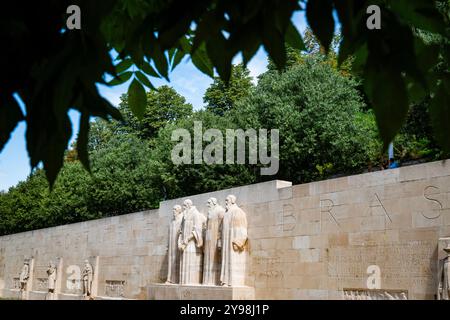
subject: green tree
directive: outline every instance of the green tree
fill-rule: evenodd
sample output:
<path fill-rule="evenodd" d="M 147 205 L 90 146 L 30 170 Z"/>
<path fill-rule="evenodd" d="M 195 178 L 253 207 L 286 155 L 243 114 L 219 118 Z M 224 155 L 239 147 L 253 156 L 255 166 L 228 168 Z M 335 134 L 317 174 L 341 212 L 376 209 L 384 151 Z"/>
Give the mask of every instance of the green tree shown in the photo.
<path fill-rule="evenodd" d="M 253 86 L 252 81 L 252 77 L 250 76 L 250 72 L 243 64 L 233 65 L 229 82 L 225 82 L 219 77 L 214 77 L 214 81 L 206 91 L 203 99 L 206 104 L 206 109 L 218 115 L 223 115 L 227 112 L 235 108 L 236 102 L 245 97 L 249 94 Z"/>
<path fill-rule="evenodd" d="M 258 84 L 253 94 L 238 105 L 234 117 L 238 126 L 248 128 L 253 127 L 280 130 L 280 170 L 277 177 L 297 183 L 306 182 L 336 174 L 355 172 L 364 168 L 378 154 L 370 148 L 381 148 L 380 142 L 373 144 L 371 135 L 366 129 L 376 132 L 373 116 L 362 116 L 363 102 L 356 88 L 357 82 L 353 79 L 342 76 L 339 72 L 312 55 L 302 63 L 292 67 L 281 74 L 275 71 L 269 71 L 261 76 Z"/>
<path fill-rule="evenodd" d="M 147 143 L 130 134 L 123 134 L 112 137 L 107 143 L 100 146 L 91 152 L 91 175 L 86 171 L 78 160 L 66 161 L 51 192 L 43 170 L 39 169 L 29 176 L 27 180 L 10 189 L 7 193 L 0 195 L 0 234 L 6 234 L 71 223 L 154 208 L 159 205 L 159 201 L 163 199 L 163 190 L 154 178 L 156 174 L 151 171 L 156 167 L 149 156 L 151 152 Z"/>
<path fill-rule="evenodd" d="M 224 117 L 216 115 L 209 111 L 202 110 L 194 113 L 192 117 L 184 119 L 168 125 L 160 131 L 153 150 L 151 154 L 155 166 L 151 171 L 155 174 L 154 178 L 158 181 L 157 184 L 163 187 L 165 191 L 165 198 L 169 199 L 179 197 L 238 186 L 253 183 L 257 181 L 256 168 L 252 166 L 242 164 L 183 164 L 177 165 L 172 162 L 171 156 L 171 152 L 174 146 L 180 142 L 171 140 L 173 130 L 178 129 L 185 129 L 189 131 L 193 140 L 194 137 L 194 121 L 201 121 L 203 132 L 208 129 L 219 129 L 225 138 L 225 129 L 232 129 L 237 127 L 229 117 Z M 203 141 L 203 148 L 211 142 Z"/>
<path fill-rule="evenodd" d="M 321 61 L 328 64 L 345 76 L 352 76 L 351 71 L 352 57 L 348 57 L 343 63 L 339 64 L 338 59 L 338 53 L 339 45 L 342 39 L 341 33 L 334 34 L 332 41 L 330 45 L 330 50 L 327 52 L 319 40 L 314 34 L 310 28 L 307 28 L 304 33 L 303 38 L 305 42 L 305 50 L 301 51 L 295 49 L 287 45 L 286 50 L 287 58 L 284 70 L 286 70 L 294 66 L 305 62 L 305 59 L 313 56 L 317 61 Z M 268 70 L 273 71 L 278 70 L 277 66 L 269 56 L 268 61 Z"/>
<path fill-rule="evenodd" d="M 87 196 L 89 197 L 89 210 L 104 216 L 122 214 L 158 207 L 159 202 L 162 198 L 162 191 L 158 184 L 154 181 L 152 169 L 153 160 L 151 156 L 151 150 L 147 142 L 143 141 L 131 134 L 119 135 L 110 140 L 106 145 L 92 154 L 92 182 Z"/>
<path fill-rule="evenodd" d="M 158 131 L 166 125 L 187 117 L 191 116 L 192 112 L 192 105 L 186 102 L 185 98 L 169 86 L 163 85 L 156 91 L 147 92 L 147 105 L 144 114 L 140 119 L 134 115 L 130 108 L 127 94 L 122 94 L 119 109 L 123 117 L 122 121 L 113 120 L 107 121 L 98 117 L 92 124 L 88 140 L 88 149 L 92 151 L 107 145 L 112 138 L 116 135 L 132 134 L 145 141 L 152 142 L 157 135 Z"/>
<path fill-rule="evenodd" d="M 382 13 L 382 29 L 370 30 L 366 27 L 367 7 L 375 3 L 371 0 L 357 1 L 325 0 L 270 0 L 257 2 L 250 0 L 231 1 L 227 0 L 184 1 L 126 0 L 97 1 L 85 0 L 53 0 L 43 3 L 30 3 L 24 11 L 21 3 L 11 2 L 9 10 L 1 12 L 2 27 L 0 33 L 1 42 L 9 44 L 3 49 L 0 64 L 2 72 L 2 91 L 0 95 L 0 150 L 4 146 L 19 121 L 27 121 L 27 147 L 32 168 L 42 162 L 48 179 L 53 184 L 63 164 L 64 154 L 71 136 L 71 124 L 67 115 L 70 109 L 76 109 L 81 113 L 78 157 L 85 167 L 89 166 L 87 145 L 90 116 L 122 118 L 120 113 L 98 94 L 96 83 L 105 83 L 105 74 L 115 77 L 109 84 L 116 85 L 132 79 L 128 91 L 132 109 L 137 116 L 141 116 L 146 108 L 145 87 L 153 88 L 149 77 L 169 78 L 169 74 L 186 55 L 198 69 L 212 77 L 215 69 L 223 81 L 230 79 L 233 57 L 242 53 L 244 65 L 248 63 L 262 45 L 280 70 L 286 63 L 286 43 L 298 50 L 306 49 L 302 38 L 291 21 L 293 13 L 301 9 L 305 11 L 308 24 L 327 52 L 331 44 L 337 17 L 342 28 L 342 40 L 339 51 L 339 61 L 343 63 L 350 55 L 355 57 L 354 72 L 360 74 L 364 80 L 364 89 L 374 108 L 381 137 L 386 147 L 400 129 L 406 117 L 412 95 L 418 90 L 407 90 L 416 83 L 432 98 L 430 113 L 439 143 L 450 150 L 449 102 L 450 82 L 447 73 L 437 71 L 429 65 L 440 55 L 448 62 L 448 42 L 439 51 L 422 41 L 412 30 L 420 29 L 449 38 L 449 19 L 448 10 L 442 14 L 436 7 L 436 2 L 427 0 L 399 0 L 377 1 Z M 82 26 L 80 30 L 67 30 L 64 14 L 68 6 L 77 3 L 83 10 Z M 26 118 L 22 112 L 15 97 L 20 98 L 25 104 Z M 120 54 L 116 62 L 109 53 L 112 49 Z"/>
<path fill-rule="evenodd" d="M 449 156 L 449 153 L 444 151 L 435 140 L 431 123 L 429 108 L 430 99 L 427 99 L 418 104 L 413 104 L 410 108 L 406 121 L 399 133 L 393 141 L 394 144 L 395 158 L 401 162 L 410 161 L 431 161 L 443 159 Z"/>
<path fill-rule="evenodd" d="M 13 233 L 27 230 L 43 228 L 49 225 L 49 217 L 46 206 L 46 202 L 49 194 L 48 183 L 42 170 L 37 170 L 30 175 L 26 181 L 18 183 L 16 187 L 11 187 L 8 192 L 0 196 L 0 230 L 1 234 Z"/>
<path fill-rule="evenodd" d="M 168 123 L 172 123 L 179 119 L 189 117 L 192 113 L 193 108 L 191 104 L 186 102 L 186 99 L 171 87 L 164 85 L 155 90 L 147 92 L 147 103 L 144 114 L 140 119 L 135 116 L 132 111 L 129 104 L 129 100 L 127 95 L 122 95 L 119 107 L 124 119 L 124 122 L 115 122 L 118 126 L 117 130 L 123 130 L 137 135 L 144 140 L 150 140 L 156 137 L 158 131 Z"/>

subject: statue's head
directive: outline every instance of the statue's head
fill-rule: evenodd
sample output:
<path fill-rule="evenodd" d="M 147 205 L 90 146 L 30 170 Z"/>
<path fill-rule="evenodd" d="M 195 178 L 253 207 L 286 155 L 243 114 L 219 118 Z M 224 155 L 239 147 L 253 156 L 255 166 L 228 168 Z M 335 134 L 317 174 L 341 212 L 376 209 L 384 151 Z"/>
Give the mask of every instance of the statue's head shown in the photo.
<path fill-rule="evenodd" d="M 213 197 L 212 197 L 210 198 L 209 198 L 207 202 L 207 206 L 210 208 L 212 208 L 217 205 L 217 199 Z"/>
<path fill-rule="evenodd" d="M 183 208 L 186 210 L 192 207 L 193 204 L 191 200 L 189 199 L 188 199 L 184 201 L 183 204 Z"/>
<path fill-rule="evenodd" d="M 227 209 L 232 205 L 236 203 L 236 196 L 232 195 L 228 195 L 226 198 L 225 203 L 225 205 Z"/>
<path fill-rule="evenodd" d="M 91 263 L 88 262 L 90 261 L 86 259 L 84 262 L 85 262 L 85 266 L 87 266 Z"/>
<path fill-rule="evenodd" d="M 173 208 L 173 217 L 176 218 L 182 211 L 182 207 L 179 205 L 175 205 Z"/>
<path fill-rule="evenodd" d="M 29 259 L 24 259 L 24 263 L 25 265 L 29 265 L 30 261 L 29 263 Z"/>

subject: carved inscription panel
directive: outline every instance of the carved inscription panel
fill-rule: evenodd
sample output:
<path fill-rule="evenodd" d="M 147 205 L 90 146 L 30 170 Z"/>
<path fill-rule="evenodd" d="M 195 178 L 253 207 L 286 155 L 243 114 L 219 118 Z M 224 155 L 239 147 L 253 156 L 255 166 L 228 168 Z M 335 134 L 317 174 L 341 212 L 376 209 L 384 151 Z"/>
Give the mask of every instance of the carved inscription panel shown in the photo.
<path fill-rule="evenodd" d="M 124 289 L 125 281 L 119 280 L 106 280 L 105 291 L 105 295 L 109 297 L 124 297 Z"/>
<path fill-rule="evenodd" d="M 343 247 L 333 247 L 329 249 L 328 260 L 328 271 L 329 277 L 343 280 L 342 282 L 345 286 L 345 279 L 350 279 L 363 278 L 367 276 L 367 267 L 370 265 L 376 265 L 380 267 L 381 277 L 381 289 L 383 286 L 383 282 L 387 281 L 391 284 L 402 279 L 408 279 L 417 284 L 430 282 L 433 274 L 431 262 L 433 258 L 435 244 L 430 241 L 409 241 L 395 244 Z"/>
<path fill-rule="evenodd" d="M 371 290 L 367 289 L 343 289 L 343 296 L 344 300 L 408 300 L 408 290 L 387 290 L 381 289 L 377 290 L 375 289 Z"/>

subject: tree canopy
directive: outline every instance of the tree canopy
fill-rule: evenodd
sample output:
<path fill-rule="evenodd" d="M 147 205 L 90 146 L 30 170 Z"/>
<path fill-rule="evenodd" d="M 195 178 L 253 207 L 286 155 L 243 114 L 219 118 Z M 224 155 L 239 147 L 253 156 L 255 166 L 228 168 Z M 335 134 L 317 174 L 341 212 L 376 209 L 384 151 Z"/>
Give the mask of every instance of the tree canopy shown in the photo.
<path fill-rule="evenodd" d="M 204 102 L 207 104 L 205 109 L 209 110 L 218 115 L 223 115 L 227 112 L 235 108 L 236 102 L 248 95 L 253 86 L 249 70 L 241 64 L 233 66 L 231 76 L 228 82 L 222 81 L 220 77 L 214 77 L 214 82 L 206 91 L 204 97 Z"/>
<path fill-rule="evenodd" d="M 239 102 L 234 116 L 239 127 L 250 128 L 278 128 L 280 132 L 280 170 L 276 177 L 296 183 L 311 181 L 338 173 L 354 172 L 355 168 L 365 167 L 371 160 L 369 154 L 371 140 L 377 139 L 369 133 L 375 129 L 365 127 L 362 110 L 364 104 L 357 89 L 358 82 L 341 74 L 319 56 L 313 55 L 303 58 L 301 63 L 294 65 L 281 74 L 275 71 L 269 71 L 262 75 L 254 92 L 247 98 Z"/>
<path fill-rule="evenodd" d="M 232 59 L 240 53 L 245 66 L 262 45 L 279 70 L 283 68 L 287 61 L 286 44 L 297 50 L 305 50 L 304 41 L 292 21 L 293 12 L 305 11 L 308 24 L 324 49 L 328 51 L 338 21 L 342 31 L 342 40 L 339 47 L 339 63 L 345 61 L 350 55 L 354 56 L 353 72 L 362 76 L 364 89 L 373 107 L 381 137 L 385 146 L 392 140 L 405 121 L 411 101 L 430 99 L 430 116 L 437 141 L 450 150 L 449 69 L 449 2 L 424 0 L 205 0 L 198 1 L 172 0 L 118 0 L 102 1 L 80 0 L 50 0 L 30 3 L 12 2 L 1 13 L 0 40 L 4 45 L 0 62 L 1 74 L 0 113 L 0 151 L 4 146 L 17 123 L 25 120 L 27 124 L 27 148 L 32 168 L 42 162 L 48 180 L 53 183 L 63 165 L 64 153 L 71 135 L 71 126 L 68 114 L 69 109 L 77 109 L 81 114 L 77 153 L 85 168 L 90 169 L 87 148 L 90 116 L 121 119 L 121 113 L 98 93 L 96 83 L 106 83 L 105 75 L 114 76 L 109 85 L 116 85 L 132 79 L 128 91 L 128 98 L 132 112 L 139 118 L 144 115 L 146 100 L 145 87 L 152 89 L 151 77 L 170 79 L 170 73 L 184 57 L 188 56 L 197 68 L 212 77 L 217 73 L 224 82 L 228 81 L 232 72 Z M 81 30 L 66 29 L 66 10 L 69 5 L 78 5 L 81 9 Z M 366 26 L 368 5 L 378 5 L 381 10 L 381 29 L 370 30 Z M 420 33 L 429 33 L 443 40 L 438 43 L 424 41 Z M 26 113 L 22 112 L 15 97 L 20 98 L 25 103 Z M 118 59 L 112 59 L 111 51 L 119 53 Z"/>
<path fill-rule="evenodd" d="M 144 210 L 158 207 L 159 201 L 278 178 L 299 182 L 308 182 L 344 174 L 364 172 L 382 164 L 382 148 L 373 112 L 368 107 L 361 91 L 361 81 L 336 65 L 336 57 L 328 56 L 321 50 L 309 50 L 301 54 L 288 48 L 288 63 L 281 73 L 270 67 L 249 90 L 242 90 L 230 109 L 218 116 L 211 108 L 194 111 L 184 98 L 171 87 L 165 86 L 146 93 L 146 107 L 140 120 L 133 114 L 126 94 L 122 95 L 119 109 L 124 119 L 120 121 L 97 118 L 90 125 L 87 148 L 90 160 L 91 174 L 83 169 L 75 143 L 65 154 L 64 164 L 51 192 L 43 169 L 37 169 L 24 181 L 0 195 L 0 235 Z M 276 176 L 260 176 L 259 164 L 211 164 L 175 165 L 171 159 L 171 150 L 176 143 L 170 138 L 174 129 L 185 129 L 193 135 L 194 121 L 201 121 L 203 131 L 214 127 L 224 133 L 226 129 L 251 128 L 280 129 L 280 169 Z M 428 98 L 424 103 L 412 105 L 406 121 L 394 142 L 398 161 L 440 159 L 446 156 L 433 139 L 431 132 Z M 226 85 L 217 78 L 207 91 L 226 97 L 228 91 L 216 91 L 218 85 Z M 228 86 L 247 79 L 246 72 L 233 73 Z M 209 143 L 203 140 L 203 148 Z M 312 39 L 312 48 L 317 46 Z"/>
<path fill-rule="evenodd" d="M 141 117 L 137 117 L 132 111 L 128 95 L 123 95 L 118 108 L 123 116 L 123 122 L 115 126 L 117 130 L 123 131 L 124 130 L 130 133 L 134 133 L 143 139 L 152 139 L 156 137 L 159 130 L 168 123 L 172 123 L 179 119 L 185 118 L 191 115 L 193 108 L 191 104 L 187 103 L 185 98 L 179 94 L 171 87 L 164 85 L 155 90 L 151 90 L 146 93 L 146 107 Z"/>

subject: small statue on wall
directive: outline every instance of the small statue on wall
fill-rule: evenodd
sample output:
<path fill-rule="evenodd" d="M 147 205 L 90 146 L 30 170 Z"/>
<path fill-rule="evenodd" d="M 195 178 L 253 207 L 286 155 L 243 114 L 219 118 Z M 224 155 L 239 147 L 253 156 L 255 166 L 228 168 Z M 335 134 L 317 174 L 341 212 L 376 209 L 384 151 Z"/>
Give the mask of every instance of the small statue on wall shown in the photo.
<path fill-rule="evenodd" d="M 19 276 L 20 288 L 21 291 L 26 291 L 27 287 L 27 283 L 30 276 L 30 263 L 29 259 L 25 259 L 24 262 L 21 272 Z"/>
<path fill-rule="evenodd" d="M 450 294 L 450 280 L 449 276 L 450 270 L 450 245 L 447 246 L 447 247 L 443 249 L 446 253 L 446 255 L 440 262 L 439 266 L 438 283 L 439 281 L 438 288 L 438 300 L 449 300 Z"/>
<path fill-rule="evenodd" d="M 83 294 L 84 296 L 89 297 L 91 296 L 92 290 L 93 272 L 93 268 L 91 264 L 90 265 L 89 260 L 85 260 L 85 264 L 84 268 L 82 272 Z"/>
<path fill-rule="evenodd" d="M 220 275 L 220 263 L 221 257 L 220 252 L 221 246 L 221 227 L 222 221 L 225 211 L 223 207 L 219 205 L 216 198 L 211 198 L 207 200 L 208 211 L 207 224 L 205 236 L 204 251 L 203 285 L 216 285 L 219 283 Z"/>
<path fill-rule="evenodd" d="M 49 298 L 52 299 L 54 298 L 55 289 L 56 285 L 57 273 L 57 269 L 54 263 L 52 262 L 50 262 L 47 270 L 48 280 L 48 290 Z"/>
<path fill-rule="evenodd" d="M 169 236 L 168 259 L 168 272 L 166 284 L 174 284 L 179 282 L 179 278 L 180 262 L 179 264 L 180 257 L 180 253 L 178 247 L 178 238 L 180 234 L 180 230 L 182 219 L 183 219 L 182 208 L 180 205 L 175 205 L 173 208 L 173 219 L 170 224 L 169 231 Z"/>
<path fill-rule="evenodd" d="M 220 284 L 223 286 L 245 286 L 245 281 L 246 249 L 248 240 L 247 231 L 247 221 L 246 214 L 236 203 L 236 197 L 233 195 L 228 195 L 225 201 L 226 209 L 222 224 L 222 263 L 220 279 Z"/>
<path fill-rule="evenodd" d="M 190 199 L 186 199 L 183 204 L 183 208 L 184 208 L 180 234 L 178 240 L 178 247 L 180 251 L 180 284 L 200 284 L 202 272 L 202 257 L 203 235 L 203 229 L 205 218 L 195 207 Z"/>

